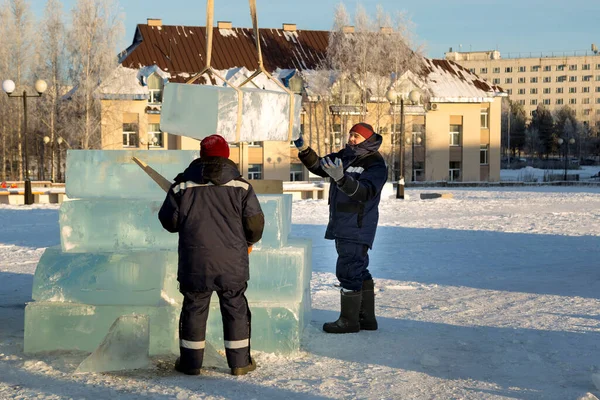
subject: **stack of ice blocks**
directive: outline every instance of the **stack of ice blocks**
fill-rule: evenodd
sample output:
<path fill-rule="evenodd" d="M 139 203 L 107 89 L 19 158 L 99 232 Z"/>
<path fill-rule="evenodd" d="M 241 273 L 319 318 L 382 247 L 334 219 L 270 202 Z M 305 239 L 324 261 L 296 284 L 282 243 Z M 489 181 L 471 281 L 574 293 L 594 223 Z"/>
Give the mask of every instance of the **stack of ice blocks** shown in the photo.
<path fill-rule="evenodd" d="M 73 200 L 62 203 L 60 211 L 60 226 L 61 246 L 47 249 L 38 264 L 33 283 L 33 301 L 25 309 L 25 352 L 60 350 L 76 350 L 93 351 L 101 342 L 115 320 L 122 315 L 135 314 L 148 315 L 150 322 L 150 354 L 164 354 L 178 352 L 178 321 L 182 297 L 177 288 L 177 235 L 165 232 L 156 216 L 166 194 L 130 159 L 133 155 L 146 162 L 164 176 L 171 180 L 199 155 L 195 151 L 91 151 L 76 150 L 67 152 L 67 196 Z M 247 294 L 252 313 L 252 349 L 289 355 L 299 349 L 302 330 L 309 320 L 310 306 L 311 244 L 309 239 L 289 237 L 291 225 L 291 195 L 258 195 L 265 217 L 265 229 L 263 237 L 250 256 L 250 279 Z M 221 317 L 217 298 L 214 294 L 211 305 L 206 339 L 219 349 L 223 342 Z"/>

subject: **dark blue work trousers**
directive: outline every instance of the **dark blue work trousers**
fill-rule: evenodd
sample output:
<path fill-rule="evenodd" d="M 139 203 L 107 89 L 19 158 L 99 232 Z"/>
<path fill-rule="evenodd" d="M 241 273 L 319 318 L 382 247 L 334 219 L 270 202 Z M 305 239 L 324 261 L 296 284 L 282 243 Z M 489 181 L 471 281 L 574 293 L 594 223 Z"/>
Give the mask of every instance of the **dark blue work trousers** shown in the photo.
<path fill-rule="evenodd" d="M 361 290 L 363 281 L 373 279 L 369 271 L 368 272 L 369 259 L 368 255 L 369 245 L 361 244 L 340 239 L 336 239 L 335 242 L 338 257 L 336 265 L 336 275 L 341 284 L 342 288 L 349 290 Z"/>

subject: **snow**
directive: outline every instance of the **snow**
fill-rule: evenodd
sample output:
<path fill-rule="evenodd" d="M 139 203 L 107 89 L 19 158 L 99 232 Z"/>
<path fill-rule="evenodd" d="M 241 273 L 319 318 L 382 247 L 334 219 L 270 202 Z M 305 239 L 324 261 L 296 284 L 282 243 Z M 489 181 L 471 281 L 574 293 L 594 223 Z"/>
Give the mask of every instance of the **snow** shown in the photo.
<path fill-rule="evenodd" d="M 320 330 L 323 323 L 338 317 L 339 297 L 334 270 L 336 255 L 333 243 L 323 239 L 328 213 L 327 200 L 304 200 L 293 202 L 293 234 L 313 239 L 312 320 L 303 337 L 303 353 L 293 358 L 255 352 L 259 369 L 239 379 L 226 374 L 226 370 L 207 370 L 201 377 L 182 376 L 171 369 L 176 356 L 154 358 L 150 370 L 72 375 L 87 353 L 59 353 L 23 355 L 23 304 L 31 299 L 32 274 L 45 247 L 59 244 L 58 205 L 0 206 L 0 399 L 44 398 L 49 399 L 109 398 L 130 399 L 303 399 L 307 398 L 438 399 L 590 399 L 599 394 L 600 352 L 600 278 L 598 256 L 600 249 L 600 187 L 540 187 L 483 189 L 461 188 L 406 189 L 407 200 L 396 200 L 388 186 L 380 207 L 380 225 L 370 259 L 376 286 L 376 308 L 380 330 L 346 335 L 327 335 Z M 419 200 L 420 192 L 453 193 L 453 199 Z"/>

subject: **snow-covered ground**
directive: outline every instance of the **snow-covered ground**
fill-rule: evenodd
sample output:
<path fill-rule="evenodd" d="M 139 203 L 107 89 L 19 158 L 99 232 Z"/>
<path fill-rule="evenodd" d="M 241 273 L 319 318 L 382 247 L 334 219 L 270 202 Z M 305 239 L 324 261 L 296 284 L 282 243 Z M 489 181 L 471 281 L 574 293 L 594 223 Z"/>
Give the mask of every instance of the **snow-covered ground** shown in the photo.
<path fill-rule="evenodd" d="M 551 175 L 556 175 L 560 176 L 564 174 L 564 169 L 552 170 L 547 170 L 530 167 L 524 167 L 526 168 L 514 169 L 501 169 L 501 180 L 504 181 L 537 182 L 543 182 L 543 179 L 546 174 Z M 582 166 L 578 169 L 570 169 L 567 171 L 568 175 L 579 175 L 579 179 L 582 181 L 591 181 L 600 182 L 600 179 L 597 178 L 600 175 L 600 166 Z M 596 178 L 591 178 L 595 176 Z"/>
<path fill-rule="evenodd" d="M 453 199 L 419 200 L 421 192 L 446 192 L 441 189 L 407 189 L 408 200 L 382 200 L 380 226 L 371 256 L 371 270 L 376 280 L 376 306 L 380 330 L 346 335 L 327 335 L 320 330 L 323 322 L 336 319 L 339 308 L 339 295 L 334 274 L 335 252 L 332 242 L 322 239 L 328 214 L 326 200 L 306 200 L 293 203 L 293 234 L 313 239 L 312 320 L 303 338 L 303 353 L 295 359 L 255 352 L 260 368 L 247 376 L 235 378 L 219 370 L 209 370 L 200 377 L 183 376 L 170 370 L 175 357 L 155 359 L 152 369 L 117 373 L 72 375 L 86 354 L 58 353 L 31 356 L 23 354 L 23 309 L 31 295 L 32 275 L 44 248 L 59 243 L 57 205 L 0 207 L 0 399 L 327 399 L 577 399 L 589 393 L 600 394 L 592 379 L 600 369 L 600 187 L 541 187 L 537 188 L 451 189 Z"/>

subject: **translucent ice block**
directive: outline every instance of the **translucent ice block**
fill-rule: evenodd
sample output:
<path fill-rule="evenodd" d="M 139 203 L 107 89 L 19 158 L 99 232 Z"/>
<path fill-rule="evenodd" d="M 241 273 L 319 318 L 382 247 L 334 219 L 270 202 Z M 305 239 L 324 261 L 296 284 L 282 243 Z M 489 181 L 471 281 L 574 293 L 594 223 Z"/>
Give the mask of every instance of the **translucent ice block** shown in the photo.
<path fill-rule="evenodd" d="M 238 114 L 238 95 L 235 88 L 171 83 L 165 86 L 161 114 L 161 129 L 170 133 L 200 139 L 215 133 L 222 135 L 228 141 L 235 143 Z M 290 103 L 290 96 L 284 92 L 246 88 L 242 88 L 242 124 L 239 137 L 243 141 L 260 141 L 275 140 L 284 141 L 288 140 L 288 131 Z M 294 120 L 295 138 L 299 132 L 301 101 L 300 96 L 295 95 Z"/>
<path fill-rule="evenodd" d="M 150 363 L 149 352 L 149 318 L 145 315 L 125 315 L 118 318 L 110 328 L 108 333 L 98 348 L 79 365 L 75 373 L 96 372 L 101 372 L 136 369 L 148 367 Z"/>
<path fill-rule="evenodd" d="M 252 314 L 251 348 L 260 351 L 282 354 L 290 354 L 298 352 L 300 348 L 300 342 L 303 330 L 310 320 L 310 307 L 306 308 L 304 303 L 299 302 L 293 303 L 254 303 L 250 302 L 249 306 Z M 221 315 L 218 300 L 212 297 L 207 326 L 207 334 L 206 339 L 218 348 L 223 348 L 223 332 Z"/>
<path fill-rule="evenodd" d="M 177 251 L 155 251 L 120 253 L 64 253 L 59 246 L 46 249 L 37 266 L 33 281 L 32 298 L 37 301 L 62 301 L 98 305 L 151 305 L 155 306 L 182 302 L 177 287 L 177 268 L 178 256 Z"/>
<path fill-rule="evenodd" d="M 243 119 L 242 128 L 240 134 L 241 141 L 248 142 L 262 140 L 287 140 L 289 127 L 290 113 L 290 96 L 285 92 L 265 90 L 254 88 L 244 88 L 243 93 Z M 294 94 L 294 121 L 292 137 L 296 139 L 299 135 L 301 104 L 301 96 Z"/>
<path fill-rule="evenodd" d="M 172 250 L 177 248 L 178 236 L 163 229 L 157 216 L 163 201 L 137 200 L 75 200 L 62 203 L 59 216 L 61 243 L 64 252 L 115 252 L 150 249 L 155 250 Z M 263 238 L 257 247 L 276 248 L 286 245 L 291 226 L 291 195 L 260 195 L 259 199 L 265 218 L 265 227 Z"/>
<path fill-rule="evenodd" d="M 144 306 L 109 305 L 97 306 L 74 303 L 48 302 L 30 302 L 25 309 L 25 323 L 24 352 L 29 353 L 58 350 L 78 350 L 92 352 L 98 347 L 108 332 L 110 327 L 117 318 L 123 315 L 133 314 L 148 315 L 150 322 L 150 354 L 166 354 L 178 352 L 178 323 L 180 311 L 180 305 L 167 305 L 158 307 Z"/>
<path fill-rule="evenodd" d="M 145 162 L 167 179 L 172 181 L 178 173 L 183 172 L 192 161 L 199 157 L 199 150 L 69 150 L 67 154 L 66 183 L 66 192 L 69 198 L 135 198 L 164 199 L 164 191 L 136 164 L 132 160 L 133 155 Z"/>
<path fill-rule="evenodd" d="M 33 282 L 32 298 L 37 301 L 70 302 L 97 305 L 146 305 L 155 306 L 169 304 L 181 304 L 182 297 L 178 290 L 177 273 L 177 265 L 178 255 L 176 250 L 121 253 L 66 253 L 61 251 L 59 246 L 46 249 L 36 269 Z M 250 256 L 250 277 L 247 294 L 249 301 L 278 302 L 302 301 L 310 284 L 311 270 L 311 243 L 310 239 L 290 238 L 286 247 L 278 249 L 255 249 Z"/>

